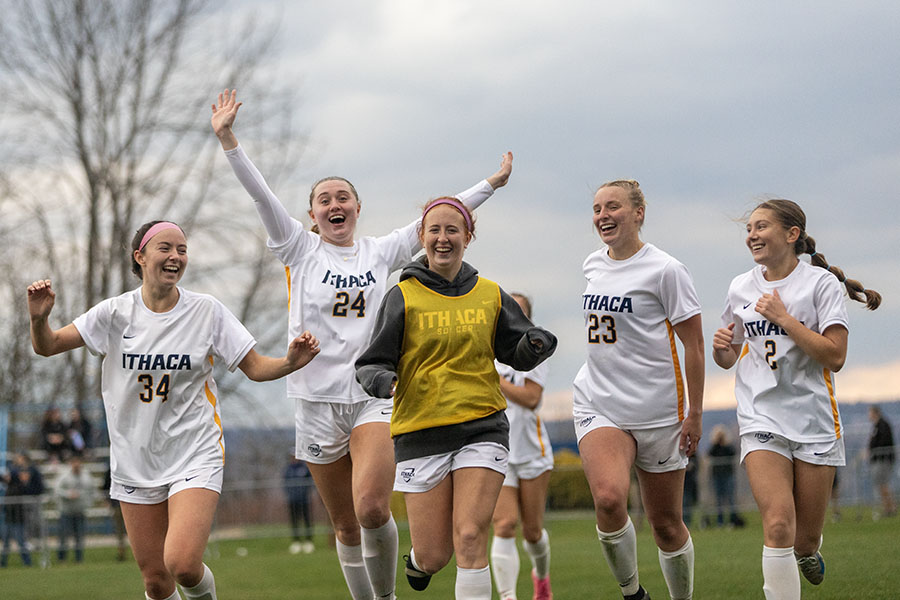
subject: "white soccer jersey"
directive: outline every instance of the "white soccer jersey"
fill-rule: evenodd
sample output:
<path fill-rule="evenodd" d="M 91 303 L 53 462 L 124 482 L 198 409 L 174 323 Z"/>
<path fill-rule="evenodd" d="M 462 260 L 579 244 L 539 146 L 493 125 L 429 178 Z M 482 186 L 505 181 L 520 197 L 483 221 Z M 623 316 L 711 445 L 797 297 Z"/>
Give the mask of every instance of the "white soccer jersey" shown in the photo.
<path fill-rule="evenodd" d="M 73 322 L 91 353 L 102 356 L 102 394 L 109 428 L 112 480 L 123 485 L 141 487 L 164 485 L 198 470 L 224 464 L 224 443 L 216 385 L 212 376 L 214 356 L 232 372 L 257 342 L 223 303 L 208 295 L 190 292 L 179 287 L 179 298 L 176 306 L 166 313 L 155 313 L 144 305 L 140 288 L 100 302 Z"/>
<path fill-rule="evenodd" d="M 579 406 L 589 407 L 624 429 L 652 428 L 681 422 L 686 414 L 686 392 L 677 351 L 673 326 L 699 314 L 701 309 L 691 277 L 685 266 L 664 252 L 646 243 L 635 255 L 625 260 L 612 260 L 606 246 L 588 256 L 583 266 L 587 285 L 581 301 L 584 314 L 588 355 L 574 382 L 574 414 L 579 416 Z"/>
<path fill-rule="evenodd" d="M 779 327 L 767 321 L 754 308 L 762 294 L 777 290 L 789 314 L 817 333 L 823 333 L 829 326 L 838 325 L 848 329 L 848 319 L 843 290 L 836 277 L 826 270 L 801 261 L 789 276 L 779 281 L 765 281 L 762 265 L 733 279 L 729 289 L 725 309 L 722 316 L 723 326 L 735 322 L 733 344 L 743 346 L 737 364 L 735 379 L 735 392 L 740 433 L 759 432 L 777 433 L 792 441 L 804 443 L 834 440 L 842 436 L 842 426 L 835 394 L 834 374 L 811 358 Z"/>
<path fill-rule="evenodd" d="M 509 423 L 509 441 L 510 445 L 509 464 L 523 464 L 547 456 L 552 456 L 552 450 L 548 433 L 536 411 L 539 405 L 533 411 L 519 405 L 507 399 L 506 413 Z M 544 361 L 534 369 L 527 372 L 517 371 L 505 364 L 495 361 L 498 374 L 518 386 L 524 386 L 526 378 L 544 387 L 549 368 L 548 363 Z"/>
<path fill-rule="evenodd" d="M 356 380 L 354 363 L 369 343 L 378 309 L 385 294 L 390 274 L 408 263 L 421 248 L 417 233 L 418 220 L 381 237 L 362 237 L 351 247 L 341 247 L 323 242 L 320 236 L 304 229 L 302 223 L 290 216 L 239 145 L 226 153 L 235 174 L 257 204 L 257 209 L 270 237 L 268 246 L 286 267 L 289 293 L 289 340 L 309 329 L 321 341 L 320 352 L 309 365 L 287 376 L 287 397 L 314 402 L 351 403 L 371 399 Z M 494 192 L 486 180 L 457 196 L 473 211 Z"/>

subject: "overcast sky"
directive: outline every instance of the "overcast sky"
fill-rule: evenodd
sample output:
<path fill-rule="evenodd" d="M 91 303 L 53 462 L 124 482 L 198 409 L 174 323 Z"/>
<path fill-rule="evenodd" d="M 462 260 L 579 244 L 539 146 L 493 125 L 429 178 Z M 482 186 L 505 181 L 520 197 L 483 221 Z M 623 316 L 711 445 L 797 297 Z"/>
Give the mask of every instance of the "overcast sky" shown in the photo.
<path fill-rule="evenodd" d="M 410 221 L 427 198 L 461 190 L 496 170 L 503 150 L 515 152 L 513 179 L 478 212 L 477 236 L 465 259 L 508 291 L 524 290 L 535 298 L 535 320 L 560 336 L 546 391 L 554 398 L 565 398 L 586 351 L 580 297 L 584 288 L 582 261 L 601 244 L 591 225 L 592 192 L 607 179 L 632 178 L 639 180 L 649 203 L 642 237 L 681 260 L 692 272 L 702 305 L 708 351 L 730 280 L 753 266 L 738 219 L 762 197 L 786 197 L 799 203 L 807 212 L 808 230 L 827 259 L 885 296 L 882 308 L 871 314 L 852 302 L 849 358 L 838 380 L 838 397 L 845 401 L 900 397 L 900 341 L 894 330 L 900 321 L 900 109 L 900 4 L 887 2 L 747 2 L 453 1 L 255 2 L 232 5 L 236 18 L 275 14 L 281 21 L 279 61 L 271 65 L 272 76 L 296 78 L 301 100 L 296 117 L 313 142 L 305 164 L 299 166 L 308 181 L 336 173 L 353 180 L 364 202 L 358 234 L 381 235 Z M 707 359 L 708 406 L 731 403 L 731 377 Z M 275 189 L 293 214 L 305 214 L 307 188 Z M 253 100 L 266 90 L 241 88 L 241 82 L 222 82 L 236 87 L 245 103 L 238 121 L 253 119 Z M 241 139 L 248 148 L 266 141 Z"/>

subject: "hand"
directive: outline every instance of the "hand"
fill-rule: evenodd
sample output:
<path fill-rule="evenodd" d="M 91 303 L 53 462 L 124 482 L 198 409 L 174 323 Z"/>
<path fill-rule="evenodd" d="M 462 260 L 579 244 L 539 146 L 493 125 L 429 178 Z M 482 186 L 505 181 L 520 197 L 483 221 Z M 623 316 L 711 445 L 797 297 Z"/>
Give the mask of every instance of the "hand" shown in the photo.
<path fill-rule="evenodd" d="M 713 339 L 713 350 L 725 351 L 731 349 L 733 343 L 735 323 L 731 322 L 726 328 L 719 328 L 715 333 Z"/>
<path fill-rule="evenodd" d="M 502 155 L 500 169 L 493 175 L 486 179 L 494 190 L 495 190 L 506 185 L 511 174 L 513 157 L 512 153 L 508 151 Z"/>
<path fill-rule="evenodd" d="M 223 93 L 218 94 L 218 103 L 212 105 L 212 111 L 211 124 L 216 136 L 221 140 L 224 149 L 231 149 L 237 146 L 237 141 L 233 133 L 232 129 L 238 110 L 243 104 L 240 102 L 236 102 L 236 90 L 229 91 L 226 87 Z"/>
<path fill-rule="evenodd" d="M 773 290 L 773 294 L 764 294 L 756 303 L 755 310 L 770 322 L 780 326 L 784 325 L 785 318 L 789 316 L 777 290 Z"/>
<path fill-rule="evenodd" d="M 688 457 L 692 456 L 696 453 L 702 433 L 702 420 L 698 414 L 689 413 L 683 422 L 680 438 L 679 449 L 685 452 Z"/>
<path fill-rule="evenodd" d="M 32 320 L 45 320 L 49 315 L 55 303 L 55 293 L 52 289 L 50 279 L 36 281 L 29 285 L 27 289 L 27 297 L 29 313 Z"/>
<path fill-rule="evenodd" d="M 307 364 L 320 352 L 319 341 L 308 331 L 304 331 L 301 335 L 294 339 L 289 345 L 286 357 L 288 363 L 292 366 L 294 370 L 301 368 Z"/>

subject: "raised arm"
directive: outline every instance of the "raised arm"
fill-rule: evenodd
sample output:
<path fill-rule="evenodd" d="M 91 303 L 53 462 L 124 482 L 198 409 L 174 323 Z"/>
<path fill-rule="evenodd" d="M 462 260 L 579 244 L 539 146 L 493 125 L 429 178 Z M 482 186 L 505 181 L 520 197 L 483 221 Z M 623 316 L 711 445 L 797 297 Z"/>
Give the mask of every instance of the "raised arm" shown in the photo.
<path fill-rule="evenodd" d="M 31 336 L 34 351 L 39 355 L 50 356 L 80 347 L 84 345 L 83 339 L 75 326 L 71 323 L 60 329 L 52 330 L 49 325 L 48 318 L 55 302 L 55 293 L 52 288 L 50 279 L 35 281 L 27 287 L 27 302 L 29 311 Z"/>
<path fill-rule="evenodd" d="M 494 191 L 506 185 L 511 174 L 513 156 L 511 152 L 505 152 L 501 158 L 501 165 L 498 171 L 484 180 L 456 195 L 456 196 L 470 211 L 474 211 L 490 198 Z"/>
<path fill-rule="evenodd" d="M 527 409 L 532 410 L 536 409 L 540 402 L 543 390 L 543 386 L 532 380 L 526 378 L 523 385 L 519 386 L 502 376 L 499 379 L 501 392 L 509 400 Z"/>
<path fill-rule="evenodd" d="M 309 331 L 305 331 L 290 343 L 286 356 L 279 358 L 264 356 L 251 349 L 238 366 L 252 381 L 268 381 L 281 378 L 301 368 L 310 362 L 320 352 L 319 341 Z"/>
<path fill-rule="evenodd" d="M 278 246 L 288 240 L 295 227 L 294 222 L 285 208 L 269 187 L 262 175 L 238 143 L 233 131 L 233 126 L 237 112 L 242 103 L 236 101 L 236 90 L 225 89 L 218 97 L 218 102 L 212 105 L 211 125 L 222 146 L 230 165 L 241 184 L 254 201 L 261 220 L 272 242 Z"/>

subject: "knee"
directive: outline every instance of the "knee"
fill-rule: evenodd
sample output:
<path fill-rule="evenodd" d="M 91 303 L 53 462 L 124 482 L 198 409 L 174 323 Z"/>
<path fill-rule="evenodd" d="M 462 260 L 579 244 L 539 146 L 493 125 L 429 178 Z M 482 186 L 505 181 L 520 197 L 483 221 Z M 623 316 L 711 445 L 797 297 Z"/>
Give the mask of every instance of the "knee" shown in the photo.
<path fill-rule="evenodd" d="M 522 530 L 523 528 L 523 538 L 530 543 L 535 543 L 540 540 L 543 534 L 543 528 L 541 524 L 523 523 Z"/>
<path fill-rule="evenodd" d="M 682 545 L 687 536 L 685 524 L 679 519 L 673 519 L 669 518 L 651 524 L 654 537 L 658 546 L 662 548 L 666 549 Z"/>
<path fill-rule="evenodd" d="M 465 564 L 482 559 L 486 559 L 487 547 L 487 531 L 482 531 L 475 523 L 468 523 L 457 526 L 454 538 L 454 544 L 458 562 L 462 562 Z"/>
<path fill-rule="evenodd" d="M 592 491 L 595 507 L 598 517 L 614 515 L 619 512 L 625 511 L 627 503 L 627 495 L 622 493 L 618 490 L 608 487 L 603 487 L 597 486 Z"/>
<path fill-rule="evenodd" d="M 165 598 L 170 596 L 174 586 L 174 582 L 169 572 L 162 568 L 142 568 L 141 573 L 146 593 L 152 598 Z"/>
<path fill-rule="evenodd" d="M 494 535 L 498 537 L 507 538 L 515 537 L 516 532 L 517 520 L 507 517 L 498 517 L 493 520 Z"/>
<path fill-rule="evenodd" d="M 166 557 L 166 568 L 173 579 L 179 584 L 183 586 L 190 587 L 196 586 L 202 578 L 204 572 L 203 567 L 202 560 L 192 558 L 177 553 Z"/>
<path fill-rule="evenodd" d="M 359 525 L 368 529 L 374 529 L 382 526 L 388 521 L 391 515 L 389 501 L 385 502 L 383 499 L 372 496 L 363 496 L 358 501 L 355 508 L 356 515 Z"/>
<path fill-rule="evenodd" d="M 795 552 L 800 556 L 809 556 L 813 554 L 818 550 L 820 542 L 820 536 L 813 534 L 803 534 L 798 531 L 794 544 Z"/>
<path fill-rule="evenodd" d="M 767 545 L 781 547 L 786 547 L 794 544 L 795 528 L 792 520 L 782 515 L 774 515 L 765 518 L 763 524 L 765 541 Z"/>

